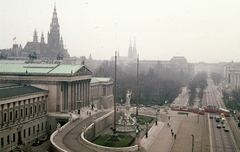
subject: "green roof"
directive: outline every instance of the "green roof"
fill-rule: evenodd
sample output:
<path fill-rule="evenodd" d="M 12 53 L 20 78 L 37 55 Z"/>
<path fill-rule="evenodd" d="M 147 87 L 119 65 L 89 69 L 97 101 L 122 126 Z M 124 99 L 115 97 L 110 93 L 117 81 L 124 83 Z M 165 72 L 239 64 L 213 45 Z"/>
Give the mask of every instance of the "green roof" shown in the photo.
<path fill-rule="evenodd" d="M 99 77 L 92 77 L 91 82 L 91 83 L 102 82 L 108 82 L 112 79 L 111 78 Z"/>
<path fill-rule="evenodd" d="M 8 63 L 0 63 L 0 75 L 7 74 L 22 74 L 20 75 L 29 74 L 40 74 L 53 75 L 57 74 L 70 75 L 74 74 L 76 72 L 84 66 L 85 65 L 81 65 L 63 64 L 28 64 L 22 63 L 18 64 Z"/>
<path fill-rule="evenodd" d="M 60 74 L 58 73 L 65 74 L 72 74 L 76 72 L 84 66 L 82 65 L 66 65 L 60 64 L 59 66 L 55 66 L 57 67 L 55 68 L 51 71 L 48 73 L 53 74 Z"/>

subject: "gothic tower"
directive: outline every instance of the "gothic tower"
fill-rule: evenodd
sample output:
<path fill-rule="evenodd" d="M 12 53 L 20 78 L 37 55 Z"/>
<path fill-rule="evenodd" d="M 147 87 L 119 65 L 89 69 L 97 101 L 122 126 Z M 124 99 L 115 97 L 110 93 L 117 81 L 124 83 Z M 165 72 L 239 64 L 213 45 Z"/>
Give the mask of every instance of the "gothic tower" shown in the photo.
<path fill-rule="evenodd" d="M 137 59 L 137 55 L 136 42 L 136 37 L 132 37 L 134 38 L 134 43 L 132 53 L 132 59 L 135 60 Z"/>
<path fill-rule="evenodd" d="M 130 40 L 128 52 L 128 59 L 131 59 L 132 57 L 132 50 L 131 37 Z"/>
<path fill-rule="evenodd" d="M 33 42 L 38 42 L 38 38 L 36 29 L 35 28 L 33 38 Z"/>
<path fill-rule="evenodd" d="M 56 4 L 54 7 L 54 10 L 51 24 L 50 25 L 50 34 L 48 31 L 48 42 L 49 50 L 59 50 L 59 49 L 60 33 L 58 20 L 57 15 L 56 8 Z"/>
<path fill-rule="evenodd" d="M 44 40 L 44 36 L 42 31 L 41 40 L 40 44 L 41 43 L 45 43 Z"/>

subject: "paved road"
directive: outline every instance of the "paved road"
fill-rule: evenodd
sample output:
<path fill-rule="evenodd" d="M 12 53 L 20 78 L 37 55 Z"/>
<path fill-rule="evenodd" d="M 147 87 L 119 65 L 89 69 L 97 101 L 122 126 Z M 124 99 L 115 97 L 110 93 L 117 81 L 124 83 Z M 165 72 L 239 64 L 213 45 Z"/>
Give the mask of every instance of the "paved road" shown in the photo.
<path fill-rule="evenodd" d="M 58 144 L 57 145 L 63 149 L 67 150 L 69 152 L 74 152 L 81 151 L 88 152 L 92 152 L 95 150 L 91 150 L 86 147 L 80 143 L 79 144 L 78 138 L 82 132 L 82 129 L 84 125 L 88 126 L 92 123 L 92 119 L 93 113 L 92 116 L 88 117 L 85 119 L 79 119 L 75 122 L 71 123 L 64 129 L 54 137 L 54 142 Z M 98 118 L 104 115 L 110 111 L 103 111 L 105 112 L 100 112 L 96 114 L 95 113 L 97 119 Z M 62 138 L 63 136 L 63 140 Z"/>

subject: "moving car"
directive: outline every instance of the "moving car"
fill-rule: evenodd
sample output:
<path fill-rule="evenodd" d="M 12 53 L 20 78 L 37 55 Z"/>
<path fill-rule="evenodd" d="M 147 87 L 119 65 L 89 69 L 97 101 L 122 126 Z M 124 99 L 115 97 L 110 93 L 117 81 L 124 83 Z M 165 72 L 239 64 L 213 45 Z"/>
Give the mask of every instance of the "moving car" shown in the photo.
<path fill-rule="evenodd" d="M 42 144 L 42 141 L 38 139 L 36 139 L 32 145 L 33 146 L 38 146 Z"/>
<path fill-rule="evenodd" d="M 217 124 L 217 128 L 221 128 L 221 124 Z"/>
<path fill-rule="evenodd" d="M 41 140 L 43 142 L 47 141 L 49 138 L 49 136 L 45 135 L 47 136 L 43 136 L 38 140 Z"/>
<path fill-rule="evenodd" d="M 226 123 L 225 122 L 222 126 L 223 128 L 228 127 Z"/>
<path fill-rule="evenodd" d="M 229 132 L 229 128 L 227 127 L 225 127 L 224 130 L 225 132 Z"/>

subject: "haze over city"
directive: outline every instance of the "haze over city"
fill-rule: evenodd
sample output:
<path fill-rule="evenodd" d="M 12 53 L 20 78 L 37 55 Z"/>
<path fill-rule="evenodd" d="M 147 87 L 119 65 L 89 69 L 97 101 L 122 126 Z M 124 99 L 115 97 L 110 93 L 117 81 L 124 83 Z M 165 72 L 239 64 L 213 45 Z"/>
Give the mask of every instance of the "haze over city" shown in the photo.
<path fill-rule="evenodd" d="M 20 44 L 24 47 L 26 43 L 33 40 L 33 33 L 36 28 L 39 40 L 42 33 L 47 40 L 47 34 L 50 30 L 50 26 L 54 5 L 56 5 L 58 20 L 60 27 L 60 31 L 65 47 L 71 56 L 85 56 L 88 58 L 91 53 L 93 59 L 109 59 L 114 55 L 114 51 L 119 51 L 121 56 L 127 56 L 130 38 L 135 37 L 137 50 L 141 60 L 169 60 L 174 56 L 184 56 L 190 62 L 222 62 L 239 61 L 240 37 L 240 2 L 236 0 L 230 1 L 221 0 L 205 1 L 200 0 L 192 1 L 183 0 L 179 1 L 139 1 L 135 0 L 129 1 L 112 1 L 108 0 L 98 1 L 89 0 L 79 1 L 39 0 L 31 1 L 23 0 L 19 1 L 9 0 L 0 0 L 1 12 L 0 18 L 1 20 L 1 28 L 0 49 L 12 48 L 13 40 L 16 36 L 16 43 Z"/>

